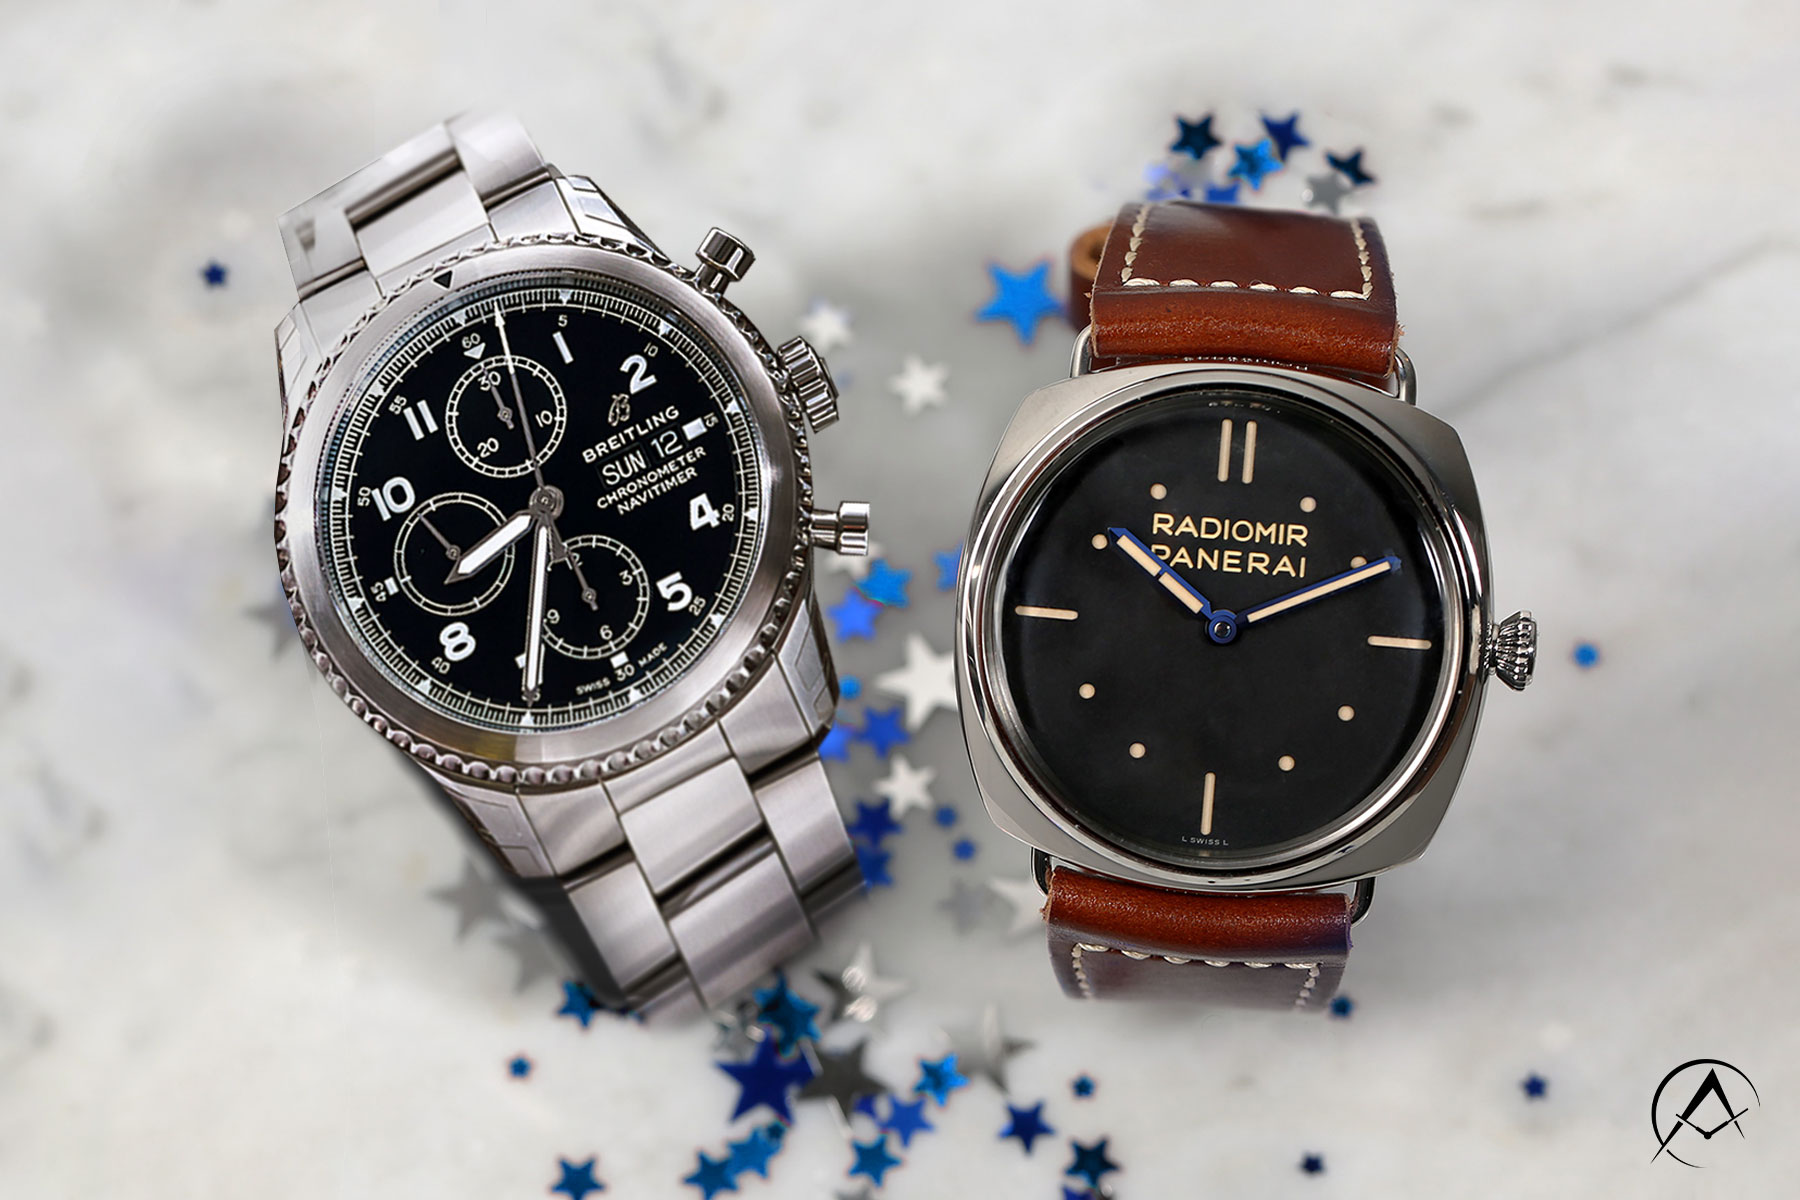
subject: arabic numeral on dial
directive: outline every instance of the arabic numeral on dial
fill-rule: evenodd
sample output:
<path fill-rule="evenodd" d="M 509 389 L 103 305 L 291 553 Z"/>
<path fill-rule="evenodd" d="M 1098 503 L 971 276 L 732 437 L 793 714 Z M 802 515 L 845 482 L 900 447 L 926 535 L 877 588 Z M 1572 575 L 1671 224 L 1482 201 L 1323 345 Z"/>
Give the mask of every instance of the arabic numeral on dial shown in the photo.
<path fill-rule="evenodd" d="M 495 437 L 490 437 L 479 442 L 476 449 L 479 457 L 486 458 L 499 450 L 499 440 Z"/>
<path fill-rule="evenodd" d="M 693 589 L 683 580 L 680 572 L 675 572 L 656 581 L 657 592 L 667 601 L 667 610 L 673 612 L 687 608 L 695 599 Z"/>
<path fill-rule="evenodd" d="M 621 365 L 620 370 L 630 374 L 629 391 L 634 394 L 656 383 L 656 377 L 647 373 L 649 368 L 648 359 L 642 355 L 631 355 L 625 359 Z"/>
<path fill-rule="evenodd" d="M 371 497 L 379 512 L 383 521 L 389 520 L 397 513 L 402 513 L 410 509 L 415 502 L 416 496 L 410 481 L 404 477 L 396 476 L 388 480 L 377 490 L 370 493 Z"/>
<path fill-rule="evenodd" d="M 459 662 L 469 657 L 476 649 L 476 640 L 466 623 L 459 621 L 446 624 L 440 632 L 439 639 L 444 651 L 444 657 L 450 662 Z"/>
<path fill-rule="evenodd" d="M 438 431 L 438 426 L 427 402 L 421 401 L 409 407 L 405 407 L 405 402 L 403 398 L 401 402 L 403 414 L 415 440 L 422 441 L 427 435 Z"/>
<path fill-rule="evenodd" d="M 721 514 L 714 507 L 707 493 L 703 492 L 689 500 L 690 529 L 695 530 L 710 527 L 718 527 L 721 523 Z"/>
<path fill-rule="evenodd" d="M 674 455 L 679 450 L 680 442 L 678 433 L 674 430 L 665 430 L 657 436 L 653 444 L 658 451 L 665 459 Z"/>

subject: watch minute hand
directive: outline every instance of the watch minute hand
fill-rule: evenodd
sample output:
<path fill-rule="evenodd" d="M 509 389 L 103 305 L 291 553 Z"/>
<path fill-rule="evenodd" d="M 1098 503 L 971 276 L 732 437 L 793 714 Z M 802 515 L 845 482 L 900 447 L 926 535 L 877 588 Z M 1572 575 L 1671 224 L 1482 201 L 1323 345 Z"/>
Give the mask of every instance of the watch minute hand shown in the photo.
<path fill-rule="evenodd" d="M 1382 558 L 1289 593 L 1273 600 L 1243 610 L 1239 615 L 1240 622 L 1251 624 L 1385 575 L 1399 572 L 1402 564 L 1397 556 L 1387 555 Z"/>
<path fill-rule="evenodd" d="M 529 510 L 523 510 L 515 514 L 482 538 L 456 559 L 447 578 L 446 583 L 454 583 L 473 576 L 524 536 L 533 524 L 533 513 Z"/>
<path fill-rule="evenodd" d="M 1212 609 L 1206 598 L 1182 577 L 1174 573 L 1131 532 L 1121 527 L 1109 527 L 1108 532 L 1113 540 L 1113 544 L 1167 590 L 1179 602 L 1192 613 L 1208 620 L 1212 617 Z"/>

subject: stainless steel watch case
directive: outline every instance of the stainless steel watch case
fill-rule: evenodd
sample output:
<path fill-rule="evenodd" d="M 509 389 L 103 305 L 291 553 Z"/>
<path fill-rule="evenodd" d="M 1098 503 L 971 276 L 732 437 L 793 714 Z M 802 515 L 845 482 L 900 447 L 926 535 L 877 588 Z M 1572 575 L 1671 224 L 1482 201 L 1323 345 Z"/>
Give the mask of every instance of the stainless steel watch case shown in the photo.
<path fill-rule="evenodd" d="M 456 253 L 425 268 L 353 323 L 310 371 L 297 377 L 283 364 L 286 431 L 279 469 L 275 512 L 278 567 L 301 640 L 332 688 L 366 723 L 450 782 L 459 777 L 490 785 L 552 785 L 607 778 L 648 762 L 715 722 L 765 673 L 810 588 L 812 478 L 802 415 L 775 352 L 741 311 L 642 239 L 554 233 L 526 235 Z M 622 279 L 670 302 L 715 344 L 742 383 L 764 448 L 767 499 L 763 549 L 738 607 L 701 659 L 662 693 L 623 714 L 575 730 L 506 732 L 473 727 L 424 706 L 387 677 L 362 651 L 333 600 L 320 562 L 316 518 L 318 472 L 326 442 L 355 383 L 425 311 L 456 293 L 517 272 L 557 270 L 588 272 Z"/>
<path fill-rule="evenodd" d="M 1004 434 L 978 497 L 957 596 L 958 696 L 967 746 L 980 793 L 995 824 L 1036 851 L 1073 866 L 1149 885 L 1186 890 L 1235 892 L 1332 886 L 1368 878 L 1419 856 L 1437 829 L 1459 781 L 1477 726 L 1488 670 L 1482 651 L 1490 622 L 1488 554 L 1474 479 L 1461 441 L 1450 426 L 1413 406 L 1410 364 L 1402 360 L 1393 392 L 1331 375 L 1256 363 L 1172 362 L 1086 373 L 1085 331 L 1075 351 L 1074 375 L 1027 396 Z M 1322 409 L 1366 435 L 1406 475 L 1422 501 L 1432 527 L 1427 531 L 1445 593 L 1446 668 L 1431 715 L 1402 764 L 1351 817 L 1279 856 L 1235 861 L 1204 869 L 1176 866 L 1135 854 L 1101 838 L 1071 817 L 1033 774 L 1006 689 L 999 654 L 997 591 L 1010 549 L 1040 487 L 1062 455 L 1101 425 L 1129 408 L 1193 388 L 1224 385 L 1273 392 Z"/>

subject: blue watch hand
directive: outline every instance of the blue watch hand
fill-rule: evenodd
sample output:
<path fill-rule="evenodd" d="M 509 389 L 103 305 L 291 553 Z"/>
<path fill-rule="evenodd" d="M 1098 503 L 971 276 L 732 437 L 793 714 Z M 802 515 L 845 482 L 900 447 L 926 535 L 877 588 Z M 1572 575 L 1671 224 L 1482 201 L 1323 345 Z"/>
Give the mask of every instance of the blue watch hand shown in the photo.
<path fill-rule="evenodd" d="M 1153 578 L 1160 582 L 1167 591 L 1190 612 L 1208 620 L 1212 618 L 1212 610 L 1207 599 L 1190 584 L 1172 571 L 1158 558 L 1132 532 L 1120 527 L 1108 527 L 1115 546 Z"/>
<path fill-rule="evenodd" d="M 1395 556 L 1389 555 L 1382 558 L 1289 593 L 1274 600 L 1248 608 L 1239 614 L 1239 620 L 1246 624 L 1251 624 L 1385 575 L 1400 572 L 1402 562 Z"/>

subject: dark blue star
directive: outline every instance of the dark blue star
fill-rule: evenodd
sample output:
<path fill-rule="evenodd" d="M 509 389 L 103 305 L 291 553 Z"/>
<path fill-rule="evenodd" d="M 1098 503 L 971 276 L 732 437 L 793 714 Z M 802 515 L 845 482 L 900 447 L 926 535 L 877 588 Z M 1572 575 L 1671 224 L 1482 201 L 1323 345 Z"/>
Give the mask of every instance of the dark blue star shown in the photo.
<path fill-rule="evenodd" d="M 1041 1110 L 1043 1106 L 1042 1101 L 1028 1109 L 1007 1105 L 1010 1118 L 1009 1126 L 998 1135 L 1000 1139 L 1015 1137 L 1021 1141 L 1027 1154 L 1031 1152 L 1035 1139 L 1041 1136 L 1054 1135 L 1055 1131 L 1042 1120 Z"/>
<path fill-rule="evenodd" d="M 559 1158 L 560 1180 L 548 1190 L 553 1193 L 562 1193 L 574 1200 L 582 1200 L 591 1193 L 604 1190 L 604 1185 L 595 1179 L 594 1172 L 598 1157 L 591 1157 L 580 1164 Z"/>
<path fill-rule="evenodd" d="M 856 1097 L 853 1107 L 853 1112 L 866 1116 L 880 1126 L 880 1119 L 876 1102 L 877 1098 L 874 1094 L 864 1093 Z"/>
<path fill-rule="evenodd" d="M 916 1095 L 929 1095 L 936 1099 L 940 1107 L 946 1106 L 949 1093 L 967 1086 L 967 1079 L 958 1072 L 956 1064 L 957 1054 L 951 1053 L 936 1061 L 920 1059 L 921 1078 L 913 1090 Z"/>
<path fill-rule="evenodd" d="M 886 836 L 902 832 L 904 826 L 892 819 L 890 802 L 884 799 L 878 804 L 866 804 L 860 800 L 855 802 L 858 814 L 856 820 L 847 825 L 847 830 L 851 836 L 873 847 L 879 848 Z"/>
<path fill-rule="evenodd" d="M 1095 1092 L 1095 1081 L 1084 1073 L 1073 1081 L 1072 1088 L 1074 1095 L 1079 1098 L 1090 1098 Z"/>
<path fill-rule="evenodd" d="M 943 828 L 950 828 L 957 822 L 958 814 L 954 806 L 943 804 L 934 809 L 933 818 L 936 824 Z"/>
<path fill-rule="evenodd" d="M 839 684 L 841 697 L 848 700 L 854 700 L 859 696 L 862 689 L 860 681 L 856 676 L 840 676 Z"/>
<path fill-rule="evenodd" d="M 785 1129 L 780 1123 L 774 1122 L 755 1130 L 747 1137 L 738 1141 L 728 1143 L 728 1169 L 734 1178 L 745 1171 L 753 1171 L 763 1178 L 768 1178 L 768 1164 L 781 1148 Z"/>
<path fill-rule="evenodd" d="M 515 1078 L 524 1078 L 529 1076 L 533 1065 L 530 1059 L 521 1054 L 513 1058 L 508 1064 L 509 1073 Z"/>
<path fill-rule="evenodd" d="M 1297 131 L 1297 124 L 1300 114 L 1296 112 L 1283 121 L 1276 121 L 1265 115 L 1260 116 L 1262 123 L 1271 140 L 1280 159 L 1284 164 L 1293 149 L 1311 145 L 1310 141 Z"/>
<path fill-rule="evenodd" d="M 1096 1193 L 1086 1188 L 1078 1189 L 1063 1186 L 1063 1200 L 1095 1200 Z"/>
<path fill-rule="evenodd" d="M 858 587 L 864 596 L 884 606 L 901 608 L 908 607 L 909 602 L 905 589 L 911 577 L 911 571 L 894 569 L 885 559 L 877 559 L 871 566 Z"/>
<path fill-rule="evenodd" d="M 1062 310 L 1060 303 L 1050 294 L 1047 281 L 1051 263 L 1045 258 L 1024 273 L 1013 274 L 996 264 L 988 264 L 988 270 L 996 289 L 995 297 L 976 314 L 978 320 L 1004 320 L 1010 322 L 1023 343 L 1032 344 L 1039 323 L 1043 318 L 1059 314 Z"/>
<path fill-rule="evenodd" d="M 728 1158 L 711 1159 L 702 1151 L 698 1155 L 698 1168 L 681 1181 L 701 1189 L 703 1200 L 709 1200 L 721 1191 L 738 1191 L 735 1178 L 731 1171 Z"/>
<path fill-rule="evenodd" d="M 883 1178 L 887 1171 L 900 1164 L 901 1160 L 890 1153 L 887 1147 L 885 1133 L 879 1137 L 867 1143 L 853 1142 L 855 1161 L 848 1171 L 849 1176 L 864 1175 L 873 1180 L 876 1187 L 883 1187 Z"/>
<path fill-rule="evenodd" d="M 904 1102 L 891 1095 L 888 1119 L 877 1123 L 881 1130 L 895 1134 L 901 1141 L 904 1148 L 909 1148 L 911 1138 L 921 1132 L 936 1130 L 924 1115 L 926 1101 L 922 1099 L 909 1102 Z"/>
<path fill-rule="evenodd" d="M 826 612 L 833 625 L 833 636 L 839 643 L 856 638 L 875 639 L 875 619 L 883 609 L 880 604 L 866 598 L 853 586 L 838 605 L 827 607 Z"/>
<path fill-rule="evenodd" d="M 933 553 L 933 558 L 937 571 L 936 585 L 939 590 L 946 591 L 953 589 L 956 585 L 962 553 L 962 547 L 960 543 L 955 549 Z"/>
<path fill-rule="evenodd" d="M 578 981 L 568 980 L 563 983 L 565 998 L 556 1015 L 566 1015 L 578 1020 L 584 1030 L 589 1028 L 594 1016 L 599 1009 L 598 1002 L 586 985 Z"/>
<path fill-rule="evenodd" d="M 1548 1081 L 1534 1072 L 1521 1082 L 1521 1086 L 1527 1098 L 1532 1100 L 1544 1098 L 1547 1092 Z"/>
<path fill-rule="evenodd" d="M 879 850 L 856 841 L 853 846 L 867 888 L 884 887 L 891 887 L 894 883 L 888 870 L 891 853 Z"/>
<path fill-rule="evenodd" d="M 760 1105 L 765 1105 L 784 1121 L 792 1121 L 788 1091 L 809 1081 L 815 1072 L 803 1057 L 783 1059 L 773 1039 L 766 1038 L 759 1042 L 753 1059 L 742 1063 L 720 1062 L 714 1064 L 738 1082 L 740 1091 L 731 1119 L 736 1119 Z"/>
<path fill-rule="evenodd" d="M 1340 995 L 1333 998 L 1330 1003 L 1329 1010 L 1332 1016 L 1338 1018 L 1348 1018 L 1354 1009 L 1355 1005 L 1353 1000 L 1349 996 Z"/>
<path fill-rule="evenodd" d="M 777 1032 L 778 1048 L 782 1054 L 793 1053 L 801 1039 L 818 1040 L 822 1035 L 816 1023 L 819 1006 L 808 1002 L 789 987 L 784 976 L 778 973 L 775 986 L 756 991 L 757 1021 Z"/>
<path fill-rule="evenodd" d="M 1598 665 L 1601 659 L 1600 651 L 1597 645 L 1591 642 L 1582 641 L 1575 645 L 1572 656 L 1575 664 L 1582 669 L 1590 669 Z"/>
<path fill-rule="evenodd" d="M 206 285 L 210 288 L 215 288 L 224 286 L 227 280 L 228 272 L 227 268 L 215 260 L 209 262 L 201 269 L 200 273 Z"/>
<path fill-rule="evenodd" d="M 1065 1175 L 1085 1177 L 1090 1188 L 1098 1188 L 1102 1177 L 1107 1173 L 1119 1170 L 1117 1165 L 1109 1160 L 1106 1153 L 1109 1139 L 1103 1138 L 1091 1146 L 1085 1146 L 1078 1142 L 1071 1140 L 1074 1156 L 1073 1162 L 1065 1171 Z"/>
<path fill-rule="evenodd" d="M 903 725 L 903 706 L 897 705 L 888 710 L 866 709 L 864 726 L 856 735 L 858 739 L 870 745 L 881 759 L 886 759 L 893 747 L 909 743 L 910 737 Z"/>
<path fill-rule="evenodd" d="M 1239 202 L 1239 185 L 1236 181 L 1225 185 L 1206 184 L 1204 198 L 1207 203 L 1228 204 L 1235 204 Z"/>
<path fill-rule="evenodd" d="M 1365 170 L 1361 161 L 1364 151 L 1360 146 L 1351 155 L 1343 156 L 1328 152 L 1325 157 L 1329 165 L 1344 175 L 1354 187 L 1376 182 L 1376 178 Z"/>
<path fill-rule="evenodd" d="M 977 852 L 978 847 L 972 840 L 965 838 L 957 841 L 952 848 L 953 854 L 958 860 L 967 861 L 973 858 Z"/>
<path fill-rule="evenodd" d="M 848 762 L 850 758 L 850 746 L 854 736 L 854 727 L 841 719 L 833 723 L 819 745 L 819 757 L 823 760 Z"/>
<path fill-rule="evenodd" d="M 1275 157 L 1271 140 L 1267 138 L 1252 144 L 1234 144 L 1236 161 L 1227 173 L 1229 177 L 1242 180 L 1259 192 L 1264 177 L 1280 169 L 1280 161 Z"/>
<path fill-rule="evenodd" d="M 1214 118 L 1210 113 L 1194 123 L 1176 116 L 1179 131 L 1177 139 L 1170 146 L 1171 152 L 1182 152 L 1197 160 L 1202 158 L 1212 149 L 1223 143 L 1211 133 L 1211 125 Z"/>
<path fill-rule="evenodd" d="M 1320 1154 L 1308 1153 L 1303 1156 L 1299 1168 L 1305 1173 L 1312 1175 L 1323 1173 L 1325 1169 L 1324 1159 Z"/>

